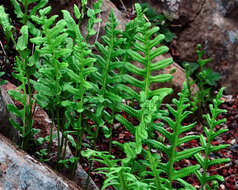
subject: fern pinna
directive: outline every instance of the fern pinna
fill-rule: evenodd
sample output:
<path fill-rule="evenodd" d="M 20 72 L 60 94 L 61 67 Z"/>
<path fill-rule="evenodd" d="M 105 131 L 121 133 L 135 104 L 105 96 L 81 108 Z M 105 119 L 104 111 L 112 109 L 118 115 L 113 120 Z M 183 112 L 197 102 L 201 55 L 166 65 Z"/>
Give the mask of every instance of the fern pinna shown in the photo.
<path fill-rule="evenodd" d="M 167 146 L 162 143 L 152 139 L 147 139 L 147 144 L 152 147 L 156 148 L 168 155 L 168 161 L 165 163 L 160 163 L 160 167 L 163 171 L 163 172 L 167 174 L 169 183 L 164 185 L 168 187 L 166 188 L 172 189 L 172 182 L 176 180 L 181 182 L 185 185 L 188 185 L 184 181 L 180 179 L 189 175 L 195 172 L 200 167 L 199 165 L 191 166 L 186 167 L 179 170 L 175 170 L 174 165 L 175 163 L 187 158 L 191 157 L 195 154 L 199 152 L 204 149 L 202 147 L 198 147 L 187 149 L 183 151 L 178 152 L 177 149 L 181 144 L 186 143 L 194 139 L 200 138 L 198 135 L 187 135 L 181 138 L 180 136 L 181 134 L 190 130 L 194 127 L 196 123 L 194 123 L 187 125 L 183 125 L 183 121 L 193 112 L 187 110 L 190 106 L 188 96 L 188 90 L 185 86 L 181 93 L 179 93 L 179 99 L 173 99 L 172 101 L 177 109 L 174 108 L 170 105 L 166 105 L 170 113 L 174 118 L 174 120 L 166 116 L 162 116 L 161 119 L 167 123 L 172 128 L 172 132 L 167 131 L 162 127 L 157 127 L 157 130 L 168 139 L 170 145 Z"/>
<path fill-rule="evenodd" d="M 124 85 L 119 85 L 118 88 L 122 91 L 126 93 L 130 94 L 131 98 L 136 100 L 142 104 L 149 100 L 154 96 L 159 97 L 160 104 L 164 97 L 172 92 L 172 89 L 168 88 L 162 88 L 154 90 L 150 90 L 151 84 L 154 83 L 167 82 L 173 77 L 169 74 L 163 74 L 152 76 L 151 72 L 157 70 L 165 68 L 172 64 L 172 59 L 168 58 L 154 63 L 153 61 L 155 57 L 162 55 L 168 51 L 168 47 L 164 46 L 157 47 L 165 37 L 161 34 L 153 38 L 153 35 L 160 29 L 157 27 L 151 27 L 151 23 L 147 22 L 144 17 L 140 5 L 136 3 L 137 16 L 135 19 L 137 29 L 137 33 L 135 37 L 136 42 L 135 42 L 133 47 L 127 51 L 127 52 L 131 59 L 141 64 L 143 68 L 138 67 L 129 62 L 125 63 L 126 72 L 130 72 L 139 77 L 143 77 L 143 81 L 141 81 L 132 76 L 126 74 L 123 76 L 124 82 L 140 89 L 141 95 L 137 94 L 135 91 Z M 139 120 L 140 124 L 135 128 L 125 119 L 121 115 L 117 115 L 116 118 L 122 123 L 135 135 L 137 144 L 137 153 L 141 152 L 142 142 L 147 136 L 147 131 L 151 129 L 153 121 L 158 118 L 155 112 L 150 123 L 145 122 L 145 114 L 141 108 L 141 110 L 137 110 L 125 104 L 120 104 L 121 109 L 127 112 L 132 116 Z M 159 110 L 159 102 L 158 105 L 156 110 Z"/>
<path fill-rule="evenodd" d="M 211 188 L 208 184 L 208 182 L 214 181 L 218 181 L 223 182 L 224 180 L 223 176 L 218 175 L 214 175 L 210 176 L 208 172 L 208 168 L 213 165 L 225 163 L 230 161 L 230 159 L 229 158 L 225 158 L 211 159 L 209 157 L 212 152 L 218 151 L 225 148 L 229 146 L 229 144 L 224 144 L 218 145 L 216 146 L 212 145 L 212 141 L 219 135 L 228 131 L 228 129 L 223 129 L 215 130 L 216 126 L 226 122 L 226 119 L 218 119 L 218 117 L 221 113 L 225 113 L 227 111 L 223 109 L 220 109 L 219 106 L 225 101 L 221 100 L 221 99 L 224 88 L 222 88 L 218 93 L 212 104 L 209 105 L 210 111 L 211 114 L 208 114 L 204 115 L 206 119 L 208 125 L 204 127 L 205 137 L 204 135 L 200 135 L 200 140 L 201 144 L 204 149 L 204 155 L 202 152 L 195 155 L 196 158 L 198 162 L 201 166 L 203 170 L 204 171 L 197 170 L 195 173 L 199 180 L 201 184 L 202 189 L 211 189 Z"/>

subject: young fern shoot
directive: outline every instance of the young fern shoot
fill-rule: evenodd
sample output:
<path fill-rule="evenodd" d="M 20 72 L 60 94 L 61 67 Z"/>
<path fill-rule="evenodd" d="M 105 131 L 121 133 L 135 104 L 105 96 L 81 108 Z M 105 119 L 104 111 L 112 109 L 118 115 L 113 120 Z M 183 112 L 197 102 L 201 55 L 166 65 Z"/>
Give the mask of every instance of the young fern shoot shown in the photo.
<path fill-rule="evenodd" d="M 222 182 L 225 180 L 224 179 L 221 175 L 216 175 L 210 176 L 208 172 L 208 168 L 213 165 L 225 163 L 230 161 L 230 159 L 229 158 L 225 158 L 211 159 L 209 157 L 211 153 L 228 147 L 230 145 L 228 144 L 223 144 L 215 146 L 212 145 L 212 141 L 218 136 L 227 131 L 229 130 L 227 129 L 220 129 L 216 131 L 215 128 L 216 126 L 226 122 L 226 119 L 218 119 L 218 117 L 221 113 L 225 113 L 227 111 L 218 107 L 224 102 L 221 99 L 224 88 L 222 88 L 218 93 L 212 104 L 209 105 L 210 111 L 210 115 L 209 113 L 205 115 L 204 116 L 207 122 L 208 126 L 204 126 L 205 137 L 204 135 L 200 135 L 200 140 L 201 144 L 204 149 L 201 153 L 197 153 L 195 156 L 198 162 L 201 166 L 203 170 L 204 171 L 197 170 L 195 173 L 199 180 L 201 184 L 201 186 L 203 190 L 207 189 L 211 189 L 211 187 L 207 183 L 214 180 Z"/>

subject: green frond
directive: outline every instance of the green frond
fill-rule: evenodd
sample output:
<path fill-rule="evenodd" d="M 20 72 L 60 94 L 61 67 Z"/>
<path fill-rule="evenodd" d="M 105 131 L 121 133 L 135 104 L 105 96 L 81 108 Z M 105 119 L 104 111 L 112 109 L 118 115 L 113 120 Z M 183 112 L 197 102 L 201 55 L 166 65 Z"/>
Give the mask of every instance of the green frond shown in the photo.
<path fill-rule="evenodd" d="M 227 129 L 219 129 L 218 131 L 214 132 L 212 136 L 211 135 L 211 140 L 215 139 L 216 137 L 223 133 L 227 132 L 229 130 Z"/>
<path fill-rule="evenodd" d="M 126 92 L 130 98 L 133 98 L 137 100 L 138 102 L 140 98 L 138 93 L 131 88 L 123 84 L 118 84 L 114 86 L 116 87 L 115 88 L 120 92 Z"/>
<path fill-rule="evenodd" d="M 179 139 L 178 142 L 178 146 L 184 143 L 186 143 L 195 139 L 197 139 L 201 136 L 197 135 L 188 135 L 190 136 L 186 136 L 184 137 Z"/>
<path fill-rule="evenodd" d="M 171 105 L 167 104 L 166 106 L 171 114 L 175 117 L 177 114 L 177 112 Z"/>
<path fill-rule="evenodd" d="M 171 180 L 176 180 L 180 178 L 182 178 L 188 176 L 193 173 L 201 167 L 199 165 L 195 165 L 193 166 L 189 166 L 184 168 L 177 171 L 174 171 L 171 177 Z"/>
<path fill-rule="evenodd" d="M 167 82 L 168 81 L 172 79 L 172 78 L 171 74 L 161 74 L 157 76 L 152 76 L 148 79 L 150 79 L 150 84 L 155 83 Z"/>
<path fill-rule="evenodd" d="M 162 117 L 161 119 L 167 122 L 172 129 L 175 130 L 176 124 L 175 120 L 174 122 L 170 117 Z"/>
<path fill-rule="evenodd" d="M 201 154 L 202 153 L 198 153 L 194 155 L 194 156 L 198 162 L 201 166 L 204 164 L 204 159 Z"/>
<path fill-rule="evenodd" d="M 149 48 L 151 49 L 156 46 L 160 44 L 165 38 L 166 37 L 162 34 L 158 34 L 160 35 L 157 35 L 154 39 L 150 40 L 150 43 Z"/>
<path fill-rule="evenodd" d="M 158 96 L 162 101 L 167 95 L 172 94 L 173 90 L 170 88 L 161 88 L 151 91 L 149 91 L 149 98 L 153 97 L 154 96 Z"/>
<path fill-rule="evenodd" d="M 184 126 L 180 129 L 181 133 L 188 131 L 189 131 L 196 126 L 196 123 L 194 123 Z"/>
<path fill-rule="evenodd" d="M 139 81 L 139 80 L 131 76 L 126 74 L 126 75 L 123 76 L 123 77 L 125 81 L 126 82 L 134 86 L 142 89 L 143 87 L 143 83 L 144 85 L 143 81 Z"/>
<path fill-rule="evenodd" d="M 156 57 L 166 53 L 170 50 L 169 49 L 167 46 L 160 46 L 160 47 L 155 49 L 154 51 L 153 49 L 150 55 L 150 57 L 152 60 Z"/>
<path fill-rule="evenodd" d="M 125 66 L 128 71 L 133 73 L 134 74 L 141 76 L 144 76 L 145 74 L 145 70 L 137 67 L 138 66 L 134 66 L 134 65 L 130 63 L 126 63 Z"/>
<path fill-rule="evenodd" d="M 210 151 L 211 152 L 217 151 L 223 149 L 224 149 L 230 146 L 230 144 L 221 144 L 223 145 L 211 146 Z"/>
<path fill-rule="evenodd" d="M 151 69 L 152 71 L 156 70 L 160 70 L 165 68 L 172 64 L 173 63 L 173 59 L 171 58 L 168 58 L 164 59 L 152 64 Z"/>
<path fill-rule="evenodd" d="M 224 178 L 222 176 L 218 175 L 214 175 L 212 176 L 207 176 L 205 180 L 206 182 L 210 181 L 217 180 L 221 182 L 224 182 Z"/>
<path fill-rule="evenodd" d="M 172 137 L 173 139 L 172 133 L 168 132 L 163 126 L 158 126 L 158 125 L 154 123 L 152 126 L 154 130 L 157 130 L 159 132 L 168 139 L 171 144 L 172 141 Z"/>
<path fill-rule="evenodd" d="M 222 164 L 228 162 L 230 162 L 230 159 L 228 158 L 221 158 L 217 159 L 209 160 L 208 165 L 209 166 L 215 165 L 218 164 Z"/>
<path fill-rule="evenodd" d="M 194 147 L 196 148 L 187 149 L 183 151 L 179 152 L 177 152 L 175 158 L 175 162 L 179 161 L 183 159 L 188 158 L 201 151 L 205 149 L 201 147 Z"/>
<path fill-rule="evenodd" d="M 130 49 L 126 52 L 132 57 L 132 59 L 140 63 L 145 65 L 146 63 L 146 59 L 143 57 L 137 52 Z"/>
<path fill-rule="evenodd" d="M 154 148 L 155 148 L 167 154 L 168 156 L 170 153 L 170 149 L 172 148 L 165 146 L 167 145 L 162 144 L 162 143 L 152 139 L 146 139 L 145 141 L 146 143 Z"/>

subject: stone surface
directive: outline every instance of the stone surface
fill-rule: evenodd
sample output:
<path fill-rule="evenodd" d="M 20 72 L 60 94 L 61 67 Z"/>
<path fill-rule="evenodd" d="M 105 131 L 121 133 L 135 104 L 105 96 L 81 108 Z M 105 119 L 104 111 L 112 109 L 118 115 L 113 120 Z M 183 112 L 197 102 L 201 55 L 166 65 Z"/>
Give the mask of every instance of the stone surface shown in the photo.
<path fill-rule="evenodd" d="M 37 161 L 22 151 L 17 150 L 9 141 L 9 140 L 3 137 L 0 133 L 0 189 L 5 190 L 21 190 L 25 189 L 30 190 L 81 190 L 83 189 L 72 182 L 61 177 L 52 170 L 45 165 Z"/>
<path fill-rule="evenodd" d="M 34 120 L 34 126 L 32 127 L 38 128 L 40 129 L 40 133 L 35 136 L 35 140 L 36 139 L 40 137 L 44 137 L 50 134 L 51 121 L 48 115 L 42 108 L 37 105 L 35 105 L 35 109 L 33 118 Z M 88 175 L 86 171 L 82 168 L 80 164 L 78 164 L 75 177 L 74 177 L 73 181 L 75 181 L 79 186 L 84 187 L 86 186 L 86 182 L 88 178 Z M 8 82 L 7 84 L 2 86 L 2 90 L 7 98 L 9 102 L 13 103 L 11 99 L 7 93 L 8 90 L 16 90 L 16 86 Z M 90 177 L 89 180 L 89 186 L 88 190 L 98 190 L 98 188 L 94 182 Z M 55 160 L 57 159 L 57 153 L 53 151 L 51 151 L 48 155 L 49 158 L 51 158 L 50 160 Z M 66 158 L 69 158 L 73 156 L 73 155 L 68 145 L 67 144 L 66 151 Z M 9 132 L 12 128 L 15 129 L 9 124 L 7 125 L 6 125 L 3 132 L 5 131 L 9 138 Z M 65 169 L 62 173 L 66 176 L 70 177 L 71 173 L 71 171 Z M 41 149 L 45 148 L 49 147 L 48 146 L 47 142 L 40 147 Z M 3 121 L 3 122 L 8 121 L 10 115 L 6 115 L 6 116 Z M 52 161 L 53 162 L 50 161 L 49 164 L 53 167 L 54 167 L 56 163 Z M 53 128 L 53 132 L 56 136 L 57 131 L 55 127 Z M 57 144 L 58 144 L 56 139 L 54 139 L 54 144 L 57 148 Z M 16 133 L 12 136 L 15 137 Z M 0 123 L 0 127 L 1 125 L 3 123 Z M 1 104 L 1 100 L 0 98 L 0 102 Z M 0 117 L 1 119 L 1 114 Z"/>
<path fill-rule="evenodd" d="M 172 55 L 180 62 L 185 61 L 194 62 L 197 60 L 196 51 L 196 46 L 199 42 L 206 51 L 205 57 L 212 57 L 212 62 L 207 66 L 218 72 L 222 75 L 222 79 L 220 81 L 220 85 L 226 87 L 226 93 L 232 94 L 236 94 L 238 91 L 234 86 L 238 83 L 238 22 L 238 0 L 196 0 L 192 1 L 188 0 L 182 0 L 172 1 L 162 0 L 158 1 L 148 0 L 151 6 L 159 13 L 169 14 L 174 21 L 180 28 L 179 32 L 177 32 L 177 39 L 172 43 L 171 48 Z"/>
<path fill-rule="evenodd" d="M 177 52 L 178 59 L 181 60 L 191 61 L 192 62 L 197 60 L 196 51 L 196 44 L 201 43 L 203 47 L 206 51 L 206 57 L 212 57 L 212 62 L 208 66 L 222 75 L 222 79 L 220 81 L 221 85 L 226 87 L 226 93 L 234 94 L 238 92 L 238 89 L 233 87 L 238 84 L 238 22 L 237 18 L 238 14 L 238 1 L 207 0 L 206 0 L 199 14 L 182 32 L 178 34 L 178 38 L 176 42 L 175 48 Z"/>
<path fill-rule="evenodd" d="M 177 97 L 177 93 L 182 91 L 183 84 L 186 80 L 186 77 L 184 69 L 178 64 L 174 61 L 171 65 L 166 68 L 163 69 L 158 71 L 154 71 L 153 74 L 153 75 L 164 74 L 169 74 L 172 69 L 176 69 L 176 72 L 172 73 L 173 78 L 171 84 L 170 82 L 162 83 L 158 83 L 152 84 L 151 89 L 156 89 L 160 88 L 165 87 L 167 88 L 172 87 L 173 91 L 173 94 L 168 96 L 165 98 L 165 102 L 167 102 L 169 103 L 172 98 Z M 172 58 L 170 54 L 168 52 L 167 54 L 157 57 L 152 61 L 156 62 L 168 58 Z M 192 90 L 191 88 L 192 93 L 193 93 L 197 92 L 198 88 L 195 84 L 191 86 Z"/>
<path fill-rule="evenodd" d="M 172 75 L 173 77 L 171 82 L 156 83 L 152 83 L 150 87 L 151 90 L 153 90 L 161 88 L 171 88 L 173 89 L 173 93 L 170 95 L 166 96 L 165 100 L 164 98 L 164 103 L 170 103 L 173 98 L 177 97 L 177 93 L 181 91 L 183 86 L 183 84 L 186 80 L 186 77 L 184 69 L 178 64 L 174 61 L 173 63 L 166 68 L 165 68 L 161 70 L 154 71 L 151 73 L 153 76 L 161 74 L 168 74 L 172 71 L 170 70 L 176 69 L 176 72 L 172 73 Z M 170 54 L 168 53 L 163 55 L 154 58 L 153 63 L 169 58 L 172 58 Z M 191 90 L 193 94 L 194 93 L 197 92 L 198 88 L 195 84 L 191 86 Z M 142 64 L 135 62 L 133 64 L 140 68 L 143 68 Z M 131 75 L 139 80 L 143 80 L 143 78 L 139 76 L 139 77 L 133 74 Z M 134 87 L 132 87 L 135 91 L 139 92 L 139 89 Z"/>
<path fill-rule="evenodd" d="M 178 20 L 180 25 L 181 24 L 184 25 L 193 20 L 197 15 L 200 11 L 204 1 L 206 0 L 192 0 L 194 1 L 188 0 L 145 0 L 142 2 L 147 3 L 149 3 L 152 8 L 157 12 L 159 13 L 163 13 L 169 20 Z"/>
<path fill-rule="evenodd" d="M 94 29 L 94 30 L 98 32 L 98 34 L 90 39 L 90 42 L 94 43 L 95 39 L 100 39 L 101 36 L 105 34 L 105 28 L 107 21 L 108 23 L 108 18 L 111 11 L 113 10 L 113 12 L 118 23 L 118 28 L 120 29 L 124 29 L 124 25 L 128 22 L 128 20 L 122 12 L 118 10 L 116 6 L 109 0 L 103 0 L 102 8 L 101 13 L 97 17 L 102 19 L 102 22 L 95 24 Z M 81 30 L 83 35 L 86 35 L 87 33 L 87 19 L 84 19 L 84 20 L 81 26 Z"/>
<path fill-rule="evenodd" d="M 14 104 L 12 100 L 8 94 L 3 87 L 0 86 L 0 133 L 1 133 L 16 143 L 20 142 L 19 141 L 19 135 L 17 130 L 13 127 L 11 125 L 9 121 L 9 118 L 11 118 L 18 122 L 19 122 L 13 114 L 9 113 L 6 107 L 7 104 Z"/>

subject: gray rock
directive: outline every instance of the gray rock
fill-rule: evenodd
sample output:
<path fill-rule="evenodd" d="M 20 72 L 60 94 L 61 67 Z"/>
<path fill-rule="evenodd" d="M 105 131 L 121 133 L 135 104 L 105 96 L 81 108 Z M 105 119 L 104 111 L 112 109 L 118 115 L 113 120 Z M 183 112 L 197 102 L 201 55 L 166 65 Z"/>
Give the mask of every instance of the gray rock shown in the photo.
<path fill-rule="evenodd" d="M 15 120 L 16 122 L 20 122 L 19 121 L 13 114 L 9 113 L 6 107 L 7 104 L 14 104 L 12 100 L 6 91 L 0 86 L 0 133 L 1 133 L 16 143 L 20 142 L 19 141 L 19 134 L 17 130 L 13 127 L 11 125 L 9 121 L 9 118 L 11 118 Z"/>
<path fill-rule="evenodd" d="M 13 189 L 20 190 L 24 189 L 31 190 L 83 190 L 79 186 L 68 180 L 61 177 L 48 167 L 44 164 L 40 163 L 22 151 L 17 150 L 9 141 L 8 139 L 4 137 L 0 134 L 0 189 L 7 190 L 15 190 Z"/>
<path fill-rule="evenodd" d="M 163 13 L 169 20 L 178 20 L 181 22 L 179 23 L 185 24 L 188 22 L 189 22 L 195 18 L 197 14 L 200 10 L 204 0 L 192 0 L 194 1 L 186 0 L 145 0 L 142 2 L 146 3 L 150 3 L 149 4 L 155 11 L 159 13 Z"/>
<path fill-rule="evenodd" d="M 37 124 L 37 125 L 44 126 L 44 132 L 42 133 L 49 135 L 50 133 L 51 121 L 47 113 L 41 108 L 37 105 L 36 104 L 35 113 L 33 118 Z M 73 181 L 74 181 L 80 186 L 84 188 L 86 187 L 86 184 L 88 179 L 88 175 L 86 171 L 84 170 L 80 164 L 78 164 L 77 167 Z M 98 190 L 98 188 L 92 179 L 89 176 L 88 190 Z M 69 158 L 73 157 L 72 151 L 71 150 L 67 144 L 66 149 L 66 158 Z M 71 177 L 71 173 L 72 173 L 71 169 L 68 169 L 64 168 L 62 172 L 64 176 Z M 49 157 L 53 158 L 54 157 L 58 154 L 57 153 L 53 151 L 49 153 Z M 58 142 L 56 137 L 53 141 L 53 142 L 56 148 L 58 146 Z M 57 136 L 57 130 L 55 126 L 53 128 L 53 135 Z M 42 146 L 42 148 L 44 148 L 48 147 L 48 143 L 46 141 Z M 51 166 L 55 165 L 55 162 L 51 163 L 50 164 Z M 41 136 L 36 135 L 38 136 L 35 136 L 36 139 Z M 62 136 L 61 132 L 60 134 L 60 138 Z M 57 150 L 57 149 L 58 148 L 54 149 Z"/>

